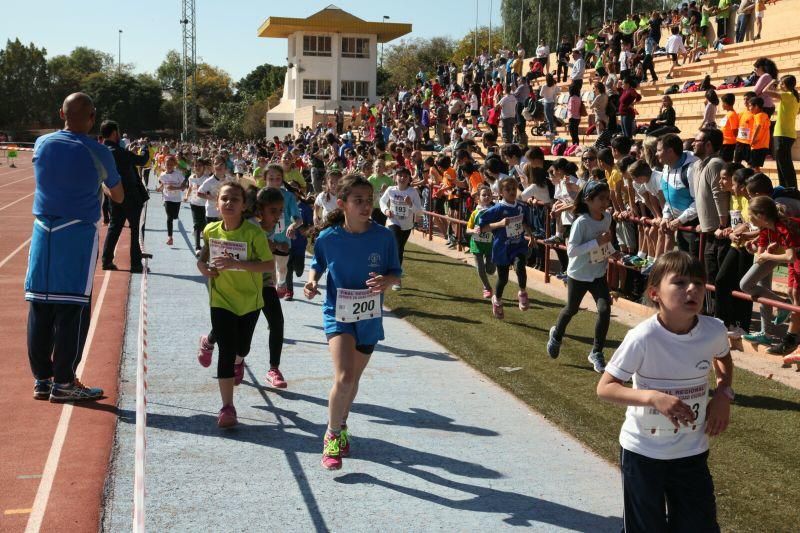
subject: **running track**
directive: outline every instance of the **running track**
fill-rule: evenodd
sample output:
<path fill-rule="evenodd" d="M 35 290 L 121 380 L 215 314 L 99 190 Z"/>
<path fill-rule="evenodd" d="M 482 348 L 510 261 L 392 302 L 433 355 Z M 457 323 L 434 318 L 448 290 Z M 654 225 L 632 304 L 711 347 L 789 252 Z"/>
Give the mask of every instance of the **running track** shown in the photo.
<path fill-rule="evenodd" d="M 68 531 L 72 532 L 97 531 L 100 517 L 100 506 L 115 427 L 119 364 L 130 274 L 126 270 L 107 274 L 98 268 L 95 275 L 92 328 L 89 333 L 81 378 L 87 384 L 104 388 L 106 397 L 98 403 L 87 405 L 58 405 L 32 399 L 32 379 L 27 359 L 26 342 L 27 305 L 22 294 L 32 223 L 31 209 L 34 187 L 31 153 L 21 152 L 14 170 L 4 163 L 0 167 L 0 292 L 4 301 L 0 313 L 0 337 L 4 362 L 0 367 L 0 381 L 3 385 L 0 404 L 3 421 L 0 440 L 0 532 Z M 128 269 L 128 233 L 126 229 L 118 247 L 116 261 L 120 269 Z"/>

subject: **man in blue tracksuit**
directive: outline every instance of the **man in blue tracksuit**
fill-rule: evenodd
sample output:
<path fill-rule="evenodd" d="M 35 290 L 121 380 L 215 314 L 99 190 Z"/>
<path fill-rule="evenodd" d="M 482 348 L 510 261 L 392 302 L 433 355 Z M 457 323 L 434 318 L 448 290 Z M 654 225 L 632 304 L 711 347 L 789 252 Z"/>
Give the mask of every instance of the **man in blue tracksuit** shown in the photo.
<path fill-rule="evenodd" d="M 33 205 L 34 224 L 25 283 L 25 298 L 29 303 L 28 328 L 28 352 L 31 369 L 35 379 L 34 398 L 55 402 L 93 400 L 102 397 L 102 389 L 85 387 L 76 379 L 75 372 L 81 357 L 90 323 L 92 286 L 99 245 L 98 232 L 101 198 L 105 189 L 113 202 L 122 203 L 125 192 L 112 155 L 108 148 L 87 135 L 94 125 L 95 111 L 92 100 L 84 93 L 73 93 L 65 99 L 60 113 L 65 122 L 65 129 L 41 137 L 35 142 L 33 158 L 36 188 Z"/>

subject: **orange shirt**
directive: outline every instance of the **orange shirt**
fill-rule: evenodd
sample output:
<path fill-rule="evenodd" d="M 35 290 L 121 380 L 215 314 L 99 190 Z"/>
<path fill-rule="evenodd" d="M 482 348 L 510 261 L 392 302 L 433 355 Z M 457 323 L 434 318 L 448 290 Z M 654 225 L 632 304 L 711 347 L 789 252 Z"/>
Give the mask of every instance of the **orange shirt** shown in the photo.
<path fill-rule="evenodd" d="M 760 149 L 769 149 L 770 131 L 770 118 L 762 111 L 754 116 L 753 129 L 751 133 L 751 147 L 753 150 Z"/>
<path fill-rule="evenodd" d="M 739 116 L 739 125 L 737 137 L 737 142 L 740 143 L 750 145 L 754 119 L 753 114 L 748 110 L 744 110 Z"/>
<path fill-rule="evenodd" d="M 447 199 L 453 199 L 458 197 L 457 186 L 456 188 L 457 175 L 455 169 L 450 167 L 442 172 L 442 188 L 447 190 Z"/>
<path fill-rule="evenodd" d="M 739 125 L 739 115 L 733 110 L 727 112 L 726 116 L 720 121 L 723 135 L 723 145 L 732 145 L 736 144 Z"/>
<path fill-rule="evenodd" d="M 469 177 L 470 191 L 471 194 L 476 194 L 479 187 L 484 183 L 483 177 L 480 172 L 476 171 L 471 173 Z"/>

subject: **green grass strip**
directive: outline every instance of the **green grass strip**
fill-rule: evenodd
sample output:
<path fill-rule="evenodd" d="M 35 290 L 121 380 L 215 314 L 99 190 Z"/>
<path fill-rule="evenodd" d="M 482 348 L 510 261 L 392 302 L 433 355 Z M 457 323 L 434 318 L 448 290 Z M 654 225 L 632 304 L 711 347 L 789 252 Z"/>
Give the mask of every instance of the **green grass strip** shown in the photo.
<path fill-rule="evenodd" d="M 595 389 L 599 377 L 587 361 L 594 329 L 594 314 L 582 311 L 574 317 L 567 331 L 559 359 L 551 360 L 544 351 L 549 331 L 564 303 L 529 290 L 533 304 L 528 312 L 520 312 L 516 305 L 516 284 L 510 283 L 505 294 L 505 321 L 492 319 L 490 303 L 481 297 L 481 287 L 475 271 L 471 266 L 409 243 L 405 253 L 403 291 L 388 294 L 386 302 L 396 315 L 407 320 L 472 366 L 499 384 L 557 425 L 583 442 L 605 459 L 617 464 L 619 451 L 618 436 L 625 410 L 597 399 Z M 797 531 L 800 518 L 795 496 L 800 492 L 800 472 L 796 452 L 800 443 L 800 391 L 737 368 L 734 383 L 737 395 L 729 431 L 712 441 L 710 464 L 715 483 L 720 523 L 724 531 Z M 606 351 L 608 360 L 629 328 L 612 320 Z M 523 367 L 518 371 L 509 373 L 498 367 Z M 521 453 L 547 454 L 547 450 L 526 450 Z"/>

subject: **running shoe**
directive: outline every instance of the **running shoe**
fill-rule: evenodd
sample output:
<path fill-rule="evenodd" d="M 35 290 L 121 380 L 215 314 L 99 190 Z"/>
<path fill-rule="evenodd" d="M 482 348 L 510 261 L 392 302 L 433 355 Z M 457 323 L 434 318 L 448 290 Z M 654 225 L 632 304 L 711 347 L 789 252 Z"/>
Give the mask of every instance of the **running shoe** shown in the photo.
<path fill-rule="evenodd" d="M 484 289 L 483 292 L 483 298 L 488 299 L 490 299 L 491 298 L 493 294 L 492 290 L 488 289 Z"/>
<path fill-rule="evenodd" d="M 399 291 L 403 288 L 402 287 L 401 283 L 397 283 L 392 285 L 391 288 L 394 291 Z"/>
<path fill-rule="evenodd" d="M 492 299 L 492 313 L 495 318 L 499 319 L 503 319 L 504 317 L 503 305 L 502 301 L 493 296 Z"/>
<path fill-rule="evenodd" d="M 200 255 L 202 250 L 200 248 L 196 248 L 195 251 L 195 256 L 199 258 Z"/>
<path fill-rule="evenodd" d="M 234 364 L 234 385 L 237 386 L 241 384 L 243 380 L 244 376 L 244 366 L 245 366 L 244 362 L 238 364 Z"/>
<path fill-rule="evenodd" d="M 347 425 L 343 425 L 341 428 L 340 437 L 340 455 L 342 458 L 346 458 L 350 456 L 350 448 L 351 438 L 349 434 Z"/>
<path fill-rule="evenodd" d="M 796 340 L 792 341 L 785 338 L 779 343 L 772 345 L 767 349 L 767 353 L 773 355 L 782 355 L 782 356 L 790 354 L 798 348 L 798 344 Z"/>
<path fill-rule="evenodd" d="M 643 268 L 648 265 L 648 262 L 646 258 L 643 258 L 639 256 L 633 256 L 630 261 L 630 264 L 635 267 L 639 268 Z"/>
<path fill-rule="evenodd" d="M 560 273 L 555 274 L 555 277 L 560 280 L 564 282 L 566 282 L 567 278 L 568 277 L 566 273 L 562 272 L 558 272 Z"/>
<path fill-rule="evenodd" d="M 288 290 L 284 299 L 286 301 L 293 301 L 293 292 Z"/>
<path fill-rule="evenodd" d="M 339 470 L 342 466 L 342 460 L 340 444 L 340 436 L 335 435 L 327 430 L 323 442 L 323 453 L 321 462 L 322 466 L 328 470 Z"/>
<path fill-rule="evenodd" d="M 54 403 L 80 401 L 93 401 L 102 398 L 103 394 L 103 389 L 86 387 L 76 378 L 73 383 L 67 385 L 54 383 L 49 396 L 49 401 Z"/>
<path fill-rule="evenodd" d="M 774 344 L 776 340 L 774 337 L 767 335 L 765 332 L 761 331 L 756 333 L 746 334 L 741 337 L 746 341 L 756 344 L 769 345 Z"/>
<path fill-rule="evenodd" d="M 789 318 L 791 314 L 790 310 L 782 309 L 778 309 L 776 316 L 773 321 L 774 326 L 781 325 L 786 322 Z"/>
<path fill-rule="evenodd" d="M 790 368 L 792 364 L 798 364 L 798 371 L 800 371 L 800 350 L 793 353 L 784 357 L 783 358 L 783 368 Z"/>
<path fill-rule="evenodd" d="M 727 335 L 729 339 L 737 340 L 742 338 L 746 333 L 741 327 L 737 326 L 729 327 Z"/>
<path fill-rule="evenodd" d="M 543 243 L 549 245 L 556 245 L 563 244 L 564 242 L 563 238 L 557 235 L 555 235 L 550 237 L 543 240 Z"/>
<path fill-rule="evenodd" d="M 278 285 L 277 284 L 276 289 L 277 297 L 281 299 L 285 297 L 288 292 L 288 290 L 285 284 L 283 285 Z"/>
<path fill-rule="evenodd" d="M 218 414 L 218 419 L 217 424 L 219 428 L 230 428 L 235 426 L 238 424 L 237 413 L 235 408 L 231 403 L 230 405 L 226 405 L 221 408 Z"/>
<path fill-rule="evenodd" d="M 529 303 L 529 299 L 527 291 L 518 291 L 518 303 L 520 311 L 525 311 L 529 309 L 530 304 Z"/>
<path fill-rule="evenodd" d="M 53 385 L 53 379 L 48 379 L 43 380 L 35 379 L 33 398 L 39 400 L 48 400 L 50 396 Z"/>
<path fill-rule="evenodd" d="M 606 362 L 605 364 L 604 354 L 601 352 L 593 352 L 588 355 L 588 360 L 592 363 L 594 371 L 598 373 L 604 373 Z"/>
<path fill-rule="evenodd" d="M 271 367 L 268 372 L 265 379 L 267 383 L 273 387 L 282 389 L 287 387 L 287 384 L 280 370 L 276 367 Z"/>
<path fill-rule="evenodd" d="M 173 237 L 168 237 L 166 241 L 166 243 L 168 246 L 172 246 L 174 241 L 173 242 Z"/>
<path fill-rule="evenodd" d="M 199 363 L 204 367 L 208 367 L 211 365 L 213 354 L 214 348 L 214 344 L 210 343 L 207 336 L 204 335 L 200 337 L 200 342 L 198 351 L 197 356 Z"/>
<path fill-rule="evenodd" d="M 547 352 L 549 356 L 553 359 L 557 358 L 560 353 L 560 348 L 561 342 L 555 339 L 555 335 L 556 327 L 554 326 L 549 329 L 549 336 L 547 344 Z"/>
<path fill-rule="evenodd" d="M 655 262 L 648 262 L 646 265 L 640 272 L 643 276 L 649 276 L 655 264 Z"/>

